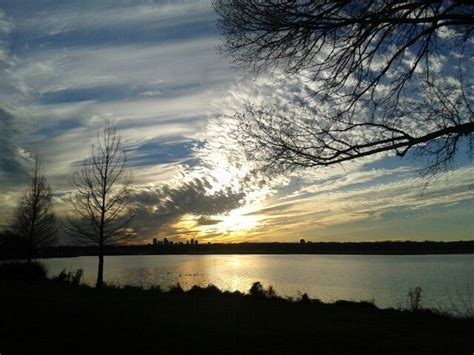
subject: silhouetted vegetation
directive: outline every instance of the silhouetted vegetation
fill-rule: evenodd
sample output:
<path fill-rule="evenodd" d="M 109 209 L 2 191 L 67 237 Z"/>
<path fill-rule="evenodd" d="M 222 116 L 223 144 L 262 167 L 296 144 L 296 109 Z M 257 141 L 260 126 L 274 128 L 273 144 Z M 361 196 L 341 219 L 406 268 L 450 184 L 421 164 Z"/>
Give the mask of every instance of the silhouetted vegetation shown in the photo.
<path fill-rule="evenodd" d="M 342 300 L 338 300 L 334 302 L 334 305 L 351 310 L 355 308 L 362 310 L 372 311 L 377 309 L 377 308 L 373 302 L 367 301 L 356 301 Z"/>
<path fill-rule="evenodd" d="M 9 282 L 30 282 L 35 281 L 35 282 L 47 280 L 47 270 L 45 266 L 41 263 L 36 261 L 30 262 L 6 262 L 0 263 L 0 280 Z"/>
<path fill-rule="evenodd" d="M 26 257 L 28 264 L 32 261 L 35 251 L 38 247 L 50 244 L 54 242 L 57 233 L 56 218 L 52 208 L 52 195 L 50 187 L 42 171 L 41 165 L 38 156 L 36 156 L 31 177 L 30 185 L 21 199 L 18 206 L 15 211 L 11 225 L 13 235 L 23 240 L 17 244 L 26 248 Z"/>
<path fill-rule="evenodd" d="M 75 271 L 77 272 L 66 272 L 66 270 L 62 270 L 58 276 L 52 278 L 52 281 L 60 283 L 66 285 L 74 286 L 78 286 L 81 282 L 81 281 L 83 274 L 83 270 L 79 269 Z"/>
<path fill-rule="evenodd" d="M 218 296 L 223 294 L 223 292 L 218 288 L 214 285 L 211 284 L 206 287 L 202 287 L 195 285 L 189 290 L 186 293 L 190 295 L 203 296 Z"/>
<path fill-rule="evenodd" d="M 371 302 L 338 301 L 330 305 L 304 295 L 296 299 L 284 298 L 277 295 L 271 287 L 266 288 L 259 282 L 254 283 L 248 294 L 220 290 L 212 285 L 205 287 L 194 286 L 186 292 L 178 284 L 167 292 L 158 287 L 146 290 L 136 287 L 104 287 L 101 291 L 71 282 L 79 278 L 63 272 L 61 277 L 50 280 L 38 278 L 36 283 L 6 283 L 4 277 L 0 278 L 3 291 L 0 312 L 2 319 L 0 327 L 0 343 L 5 354 L 28 353 L 62 354 L 67 353 L 138 353 L 142 354 L 161 353 L 308 353 L 332 354 L 337 353 L 427 353 L 469 353 L 474 345 L 472 334 L 474 319 L 457 319 L 428 310 L 417 312 L 390 309 L 380 310 Z M 0 273 L 7 271 L 0 265 Z"/>
<path fill-rule="evenodd" d="M 415 312 L 415 311 L 419 311 L 421 309 L 422 295 L 422 289 L 419 287 L 415 287 L 417 288 L 412 289 L 408 292 L 407 299 L 407 306 L 409 310 Z"/>
<path fill-rule="evenodd" d="M 249 294 L 254 297 L 261 298 L 276 298 L 277 296 L 276 292 L 275 291 L 272 286 L 269 286 L 266 290 L 260 282 L 254 282 L 249 291 Z"/>
<path fill-rule="evenodd" d="M 96 288 L 103 287 L 104 249 L 106 245 L 129 239 L 133 234 L 126 228 L 133 215 L 129 210 L 128 204 L 130 192 L 131 176 L 124 178 L 126 158 L 121 146 L 121 140 L 114 126 L 107 121 L 105 127 L 97 134 L 97 145 L 92 146 L 90 159 L 83 162 L 81 170 L 73 175 L 73 185 L 76 190 L 71 202 L 75 213 L 68 216 L 66 226 L 72 237 L 87 245 L 92 245 L 97 248 L 98 262 L 98 270 Z"/>
<path fill-rule="evenodd" d="M 337 1 L 213 0 L 214 7 L 219 16 L 219 25 L 224 36 L 223 52 L 244 69 L 259 74 L 267 70 L 281 72 L 287 77 L 298 75 L 303 78 L 280 105 L 256 104 L 249 103 L 245 109 L 235 115 L 239 123 L 236 133 L 242 148 L 250 158 L 272 172 L 308 168 L 326 167 L 386 152 L 402 157 L 410 150 L 428 157 L 428 172 L 435 172 L 446 165 L 456 154 L 463 136 L 469 137 L 471 143 L 474 130 L 473 115 L 471 58 L 474 21 L 474 6 L 472 1 L 368 1 Z"/>
<path fill-rule="evenodd" d="M 28 247 L 26 242 L 23 238 L 19 238 L 14 232 L 8 229 L 6 230 L 0 231 L 0 258 L 13 259 L 27 259 Z"/>
<path fill-rule="evenodd" d="M 184 293 L 184 289 L 182 287 L 179 282 L 171 287 L 170 286 L 169 292 L 175 294 L 180 294 Z"/>

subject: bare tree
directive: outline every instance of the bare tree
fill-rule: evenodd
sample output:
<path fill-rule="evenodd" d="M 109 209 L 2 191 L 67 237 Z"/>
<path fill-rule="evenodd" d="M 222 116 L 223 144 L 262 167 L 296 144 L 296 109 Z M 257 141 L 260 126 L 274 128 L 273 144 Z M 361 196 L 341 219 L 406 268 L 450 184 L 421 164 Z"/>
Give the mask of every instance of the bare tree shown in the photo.
<path fill-rule="evenodd" d="M 303 75 L 312 81 L 312 86 L 300 100 L 313 102 L 313 108 L 308 112 L 306 103 L 297 110 L 249 106 L 237 116 L 242 123 L 238 132 L 250 156 L 280 168 L 326 166 L 385 152 L 393 152 L 403 157 L 412 147 L 422 147 L 425 153 L 431 151 L 435 159 L 430 168 L 436 169 L 452 157 L 462 136 L 471 136 L 474 131 L 472 104 L 472 37 L 474 26 L 474 6 L 471 1 L 347 1 L 325 0 L 300 1 L 250 0 L 215 0 L 214 5 L 225 40 L 222 50 L 238 64 L 259 73 L 265 69 L 277 69 L 287 74 Z M 454 76 L 458 78 L 454 92 L 451 83 Z M 415 131 L 408 124 L 419 126 Z M 248 139 L 258 140 L 250 145 Z"/>
<path fill-rule="evenodd" d="M 27 262 L 31 263 L 37 247 L 54 243 L 57 232 L 56 217 L 52 209 L 52 195 L 50 187 L 45 176 L 44 176 L 39 158 L 36 156 L 29 186 L 15 211 L 12 224 L 12 229 L 15 234 L 24 240 L 27 247 Z"/>
<path fill-rule="evenodd" d="M 130 212 L 128 204 L 129 200 L 131 179 L 130 175 L 125 176 L 126 156 L 122 150 L 120 137 L 112 124 L 106 122 L 105 127 L 98 133 L 97 144 L 92 146 L 91 157 L 84 162 L 80 171 L 76 172 L 73 177 L 72 183 L 75 188 L 75 193 L 72 199 L 73 215 L 68 215 L 66 226 L 72 236 L 83 243 L 97 246 L 99 261 L 96 287 L 100 289 L 103 285 L 104 249 L 106 245 L 123 241 L 134 235 L 126 228 L 134 214 Z"/>

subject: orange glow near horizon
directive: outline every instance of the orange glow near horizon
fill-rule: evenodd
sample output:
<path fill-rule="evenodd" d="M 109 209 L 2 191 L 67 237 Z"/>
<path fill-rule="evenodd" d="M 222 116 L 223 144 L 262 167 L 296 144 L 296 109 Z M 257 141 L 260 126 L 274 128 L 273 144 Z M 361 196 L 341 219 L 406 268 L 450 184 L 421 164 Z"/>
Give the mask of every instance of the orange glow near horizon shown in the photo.
<path fill-rule="evenodd" d="M 243 206 L 224 215 L 217 215 L 209 218 L 209 223 L 200 223 L 199 216 L 191 215 L 186 215 L 178 222 L 172 226 L 178 231 L 178 235 L 187 236 L 198 240 L 204 242 L 241 242 L 247 240 L 252 235 L 252 231 L 259 227 L 261 218 L 260 216 L 251 214 L 251 207 Z"/>

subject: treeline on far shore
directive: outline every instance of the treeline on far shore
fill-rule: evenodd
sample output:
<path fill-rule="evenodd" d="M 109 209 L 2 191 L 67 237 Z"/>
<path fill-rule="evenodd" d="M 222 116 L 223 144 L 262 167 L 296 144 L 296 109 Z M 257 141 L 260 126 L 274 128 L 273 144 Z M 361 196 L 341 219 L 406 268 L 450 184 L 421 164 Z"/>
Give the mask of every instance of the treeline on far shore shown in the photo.
<path fill-rule="evenodd" d="M 384 255 L 416 255 L 439 254 L 474 254 L 474 241 L 459 241 L 445 242 L 425 241 L 421 242 L 409 241 L 352 242 L 306 242 L 302 240 L 298 243 L 280 243 L 276 242 L 266 243 L 210 243 L 206 244 L 188 243 L 162 243 L 143 245 L 118 245 L 105 247 L 105 255 L 150 255 L 173 254 L 341 254 Z M 97 246 L 63 246 L 41 247 L 35 251 L 35 258 L 90 256 L 97 256 Z M 15 245 L 8 245 L 4 243 L 0 249 L 0 259 L 19 259 L 24 258 L 24 249 Z"/>

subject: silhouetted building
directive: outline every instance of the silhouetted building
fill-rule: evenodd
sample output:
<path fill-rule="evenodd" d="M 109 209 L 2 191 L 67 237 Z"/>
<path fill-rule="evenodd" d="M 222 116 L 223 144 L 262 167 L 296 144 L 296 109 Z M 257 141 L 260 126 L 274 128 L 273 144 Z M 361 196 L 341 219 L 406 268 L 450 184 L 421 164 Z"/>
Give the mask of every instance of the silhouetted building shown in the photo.
<path fill-rule="evenodd" d="M 157 239 L 155 238 L 153 238 L 153 246 L 156 246 L 157 244 Z"/>

